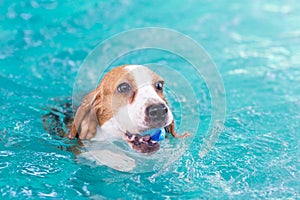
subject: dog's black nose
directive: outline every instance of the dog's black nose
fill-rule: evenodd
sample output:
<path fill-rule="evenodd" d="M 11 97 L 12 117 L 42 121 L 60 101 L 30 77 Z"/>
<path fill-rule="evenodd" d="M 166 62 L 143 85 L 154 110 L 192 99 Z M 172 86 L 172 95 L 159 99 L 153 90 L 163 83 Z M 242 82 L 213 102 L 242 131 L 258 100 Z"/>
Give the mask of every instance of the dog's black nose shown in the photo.
<path fill-rule="evenodd" d="M 154 122 L 163 121 L 165 120 L 168 110 L 168 108 L 163 104 L 153 104 L 149 106 L 146 109 L 146 114 L 150 119 L 150 120 Z"/>

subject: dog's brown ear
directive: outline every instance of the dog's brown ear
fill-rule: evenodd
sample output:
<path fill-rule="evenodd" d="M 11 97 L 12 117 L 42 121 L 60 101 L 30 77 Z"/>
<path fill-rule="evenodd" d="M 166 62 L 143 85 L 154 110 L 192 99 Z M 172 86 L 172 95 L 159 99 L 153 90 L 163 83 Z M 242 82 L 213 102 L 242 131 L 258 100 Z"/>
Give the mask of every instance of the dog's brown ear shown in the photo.
<path fill-rule="evenodd" d="M 99 124 L 96 113 L 99 112 L 95 109 L 99 109 L 94 106 L 95 99 L 96 99 L 98 95 L 97 95 L 96 91 L 93 91 L 86 96 L 77 111 L 73 121 L 70 133 L 68 134 L 68 138 L 73 139 L 77 136 L 81 139 L 89 139 L 93 137 L 96 133 L 96 129 L 98 124 Z"/>
<path fill-rule="evenodd" d="M 165 127 L 165 131 L 168 133 L 172 133 L 170 134 L 175 138 L 183 138 L 191 136 L 191 134 L 187 132 L 181 135 L 176 133 L 175 128 L 175 126 L 174 119 L 171 124 L 169 126 Z"/>

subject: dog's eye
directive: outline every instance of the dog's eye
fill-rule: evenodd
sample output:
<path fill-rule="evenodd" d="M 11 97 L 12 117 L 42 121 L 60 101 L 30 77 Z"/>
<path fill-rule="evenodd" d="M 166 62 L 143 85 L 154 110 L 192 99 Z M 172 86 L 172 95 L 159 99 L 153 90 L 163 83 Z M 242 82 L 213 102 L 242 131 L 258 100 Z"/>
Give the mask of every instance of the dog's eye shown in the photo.
<path fill-rule="evenodd" d="M 159 81 L 155 83 L 155 88 L 158 90 L 163 90 L 163 82 L 161 81 Z"/>
<path fill-rule="evenodd" d="M 120 83 L 122 84 L 118 85 L 117 90 L 119 93 L 125 93 L 131 90 L 131 88 L 129 84 L 127 83 Z"/>

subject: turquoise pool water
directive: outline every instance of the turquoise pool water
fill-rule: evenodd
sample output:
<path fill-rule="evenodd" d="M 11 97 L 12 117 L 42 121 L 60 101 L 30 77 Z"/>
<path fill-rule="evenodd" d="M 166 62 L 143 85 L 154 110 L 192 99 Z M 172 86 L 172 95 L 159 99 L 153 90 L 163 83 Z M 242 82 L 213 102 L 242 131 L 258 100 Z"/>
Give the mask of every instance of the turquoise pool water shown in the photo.
<path fill-rule="evenodd" d="M 300 83 L 300 4 L 295 0 L 283 1 L 217 1 L 188 1 L 184 3 L 177 1 L 167 4 L 163 1 L 143 2 L 138 4 L 131 1 L 123 1 L 116 3 L 93 1 L 14 1 L 0 1 L 0 172 L 0 198 L 51 198 L 82 199 L 125 198 L 129 199 L 150 198 L 159 199 L 170 198 L 237 199 L 270 198 L 295 199 L 300 198 Z M 83 60 L 99 42 L 122 31 L 150 26 L 169 28 L 177 30 L 191 37 L 204 47 L 214 61 L 222 77 L 226 93 L 226 116 L 225 127 L 214 148 L 201 158 L 199 152 L 211 113 L 209 92 L 205 84 L 199 84 L 198 96 L 201 122 L 199 131 L 195 133 L 191 143 L 182 156 L 161 173 L 154 172 L 142 173 L 123 173 L 104 166 L 93 167 L 76 163 L 74 153 L 66 150 L 70 144 L 44 130 L 41 117 L 48 112 L 51 105 L 60 108 L 60 101 L 65 102 L 72 94 L 72 90 L 78 69 Z M 167 56 L 160 57 L 152 50 L 124 59 L 131 62 L 144 62 L 149 54 L 155 54 L 153 63 L 164 61 Z M 170 57 L 171 63 L 182 62 Z M 173 102 L 174 106 L 180 106 Z"/>

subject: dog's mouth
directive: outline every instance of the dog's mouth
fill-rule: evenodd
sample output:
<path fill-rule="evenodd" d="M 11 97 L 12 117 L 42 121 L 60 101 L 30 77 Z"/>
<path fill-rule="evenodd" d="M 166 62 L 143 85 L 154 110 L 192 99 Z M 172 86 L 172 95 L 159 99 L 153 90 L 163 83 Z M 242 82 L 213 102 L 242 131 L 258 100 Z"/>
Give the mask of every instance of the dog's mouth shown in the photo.
<path fill-rule="evenodd" d="M 127 131 L 126 130 L 125 136 L 127 141 L 131 147 L 131 148 L 140 153 L 154 153 L 158 151 L 160 147 L 159 143 L 156 141 L 152 140 L 150 136 L 149 135 L 143 136 L 139 134 L 133 134 Z"/>

